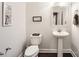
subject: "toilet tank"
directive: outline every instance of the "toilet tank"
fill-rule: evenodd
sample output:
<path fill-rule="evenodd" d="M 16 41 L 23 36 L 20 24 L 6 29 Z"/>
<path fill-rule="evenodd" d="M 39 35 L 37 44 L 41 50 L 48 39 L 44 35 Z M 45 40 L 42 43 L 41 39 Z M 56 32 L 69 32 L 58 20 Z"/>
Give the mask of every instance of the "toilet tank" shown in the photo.
<path fill-rule="evenodd" d="M 30 40 L 32 45 L 39 45 L 40 44 L 42 39 L 42 35 L 39 33 L 34 33 L 32 34 L 31 35 Z"/>

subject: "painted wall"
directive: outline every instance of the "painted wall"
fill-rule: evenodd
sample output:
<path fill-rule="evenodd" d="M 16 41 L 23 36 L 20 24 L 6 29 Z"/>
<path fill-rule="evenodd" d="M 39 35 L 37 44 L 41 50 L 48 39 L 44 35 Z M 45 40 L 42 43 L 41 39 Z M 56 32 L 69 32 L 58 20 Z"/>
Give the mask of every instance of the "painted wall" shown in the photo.
<path fill-rule="evenodd" d="M 52 34 L 52 30 L 55 28 L 51 26 L 51 8 L 50 3 L 45 2 L 41 3 L 42 2 L 38 3 L 32 3 L 34 2 L 30 3 L 32 2 L 26 4 L 27 8 L 26 6 L 27 10 L 27 14 L 26 12 L 27 16 L 26 24 L 27 32 L 27 37 L 28 41 L 27 39 L 27 45 L 29 45 L 30 39 L 30 35 L 35 32 L 38 32 L 42 34 L 43 36 L 43 37 L 42 41 L 40 45 L 40 49 L 57 49 L 57 40 Z M 71 13 L 69 13 L 70 11 L 69 7 L 67 10 L 68 10 L 65 18 L 67 21 L 67 23 L 66 28 L 68 32 L 70 32 L 71 35 L 70 29 L 71 31 L 71 26 L 70 28 L 71 24 L 71 21 L 69 21 L 70 17 L 69 17 Z M 71 36 L 66 38 L 65 39 L 63 43 L 65 44 L 63 44 L 64 46 L 63 45 L 64 49 L 70 49 L 71 47 Z M 42 16 L 42 22 L 33 22 L 32 19 L 33 16 Z"/>
<path fill-rule="evenodd" d="M 74 12 L 77 8 L 79 11 L 79 3 L 74 3 L 72 6 L 72 47 L 71 47 L 75 54 L 79 57 L 79 25 L 77 26 L 76 27 L 73 23 L 74 18 L 73 20 L 74 14 Z M 79 13 L 78 12 L 78 14 L 79 14 Z"/>
<path fill-rule="evenodd" d="M 26 40 L 26 29 L 25 24 L 26 26 L 26 12 L 25 14 L 26 10 L 26 3 L 19 3 L 21 2 L 17 3 L 18 2 L 14 3 L 16 2 L 12 3 L 8 3 L 12 6 L 12 26 L 10 27 L 2 27 L 2 6 L 1 5 L 3 4 L 0 3 L 0 52 L 3 52 L 4 53 L 6 48 L 8 47 L 13 48 L 7 52 L 8 53 L 3 56 L 7 56 L 12 57 L 10 56 L 14 57 L 12 56 L 17 56 L 21 53 L 24 43 Z"/>

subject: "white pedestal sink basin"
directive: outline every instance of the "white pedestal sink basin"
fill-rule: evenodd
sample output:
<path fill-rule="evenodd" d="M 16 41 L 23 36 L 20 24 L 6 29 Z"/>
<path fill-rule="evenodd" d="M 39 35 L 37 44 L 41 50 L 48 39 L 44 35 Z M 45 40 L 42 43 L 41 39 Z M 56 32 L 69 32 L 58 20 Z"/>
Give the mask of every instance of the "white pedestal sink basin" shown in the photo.
<path fill-rule="evenodd" d="M 69 33 L 65 31 L 53 31 L 53 35 L 57 37 L 61 37 L 61 38 L 65 37 L 69 35 Z"/>
<path fill-rule="evenodd" d="M 67 37 L 69 34 L 68 32 L 61 30 L 63 31 L 53 31 L 53 34 L 56 38 L 57 36 L 58 42 L 58 57 L 62 57 L 63 55 L 63 38 Z"/>

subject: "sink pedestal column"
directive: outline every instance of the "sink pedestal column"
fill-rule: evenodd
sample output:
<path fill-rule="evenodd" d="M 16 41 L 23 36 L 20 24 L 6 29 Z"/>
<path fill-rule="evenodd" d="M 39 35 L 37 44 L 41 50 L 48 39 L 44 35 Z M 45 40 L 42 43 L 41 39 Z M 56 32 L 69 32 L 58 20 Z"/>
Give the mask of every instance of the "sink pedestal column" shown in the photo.
<path fill-rule="evenodd" d="M 59 38 L 58 39 L 58 57 L 63 57 L 63 39 Z"/>
<path fill-rule="evenodd" d="M 68 36 L 69 34 L 69 33 L 63 30 L 61 31 L 53 31 L 53 35 L 57 38 L 58 42 L 58 52 L 57 50 L 58 54 L 58 57 L 63 57 L 63 42 L 64 38 Z"/>

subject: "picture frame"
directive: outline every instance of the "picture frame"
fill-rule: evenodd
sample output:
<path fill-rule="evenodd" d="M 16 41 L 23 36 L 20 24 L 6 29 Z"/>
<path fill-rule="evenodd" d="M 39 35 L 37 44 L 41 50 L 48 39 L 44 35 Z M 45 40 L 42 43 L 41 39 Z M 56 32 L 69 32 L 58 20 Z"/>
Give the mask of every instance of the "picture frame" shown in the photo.
<path fill-rule="evenodd" d="M 33 16 L 32 19 L 33 17 L 33 22 L 42 22 L 42 16 Z"/>
<path fill-rule="evenodd" d="M 73 23 L 75 25 L 79 25 L 79 10 L 77 8 L 74 12 Z"/>
<path fill-rule="evenodd" d="M 11 26 L 12 22 L 12 9 L 10 5 L 9 6 L 8 2 L 2 2 L 2 26 L 4 27 Z"/>

